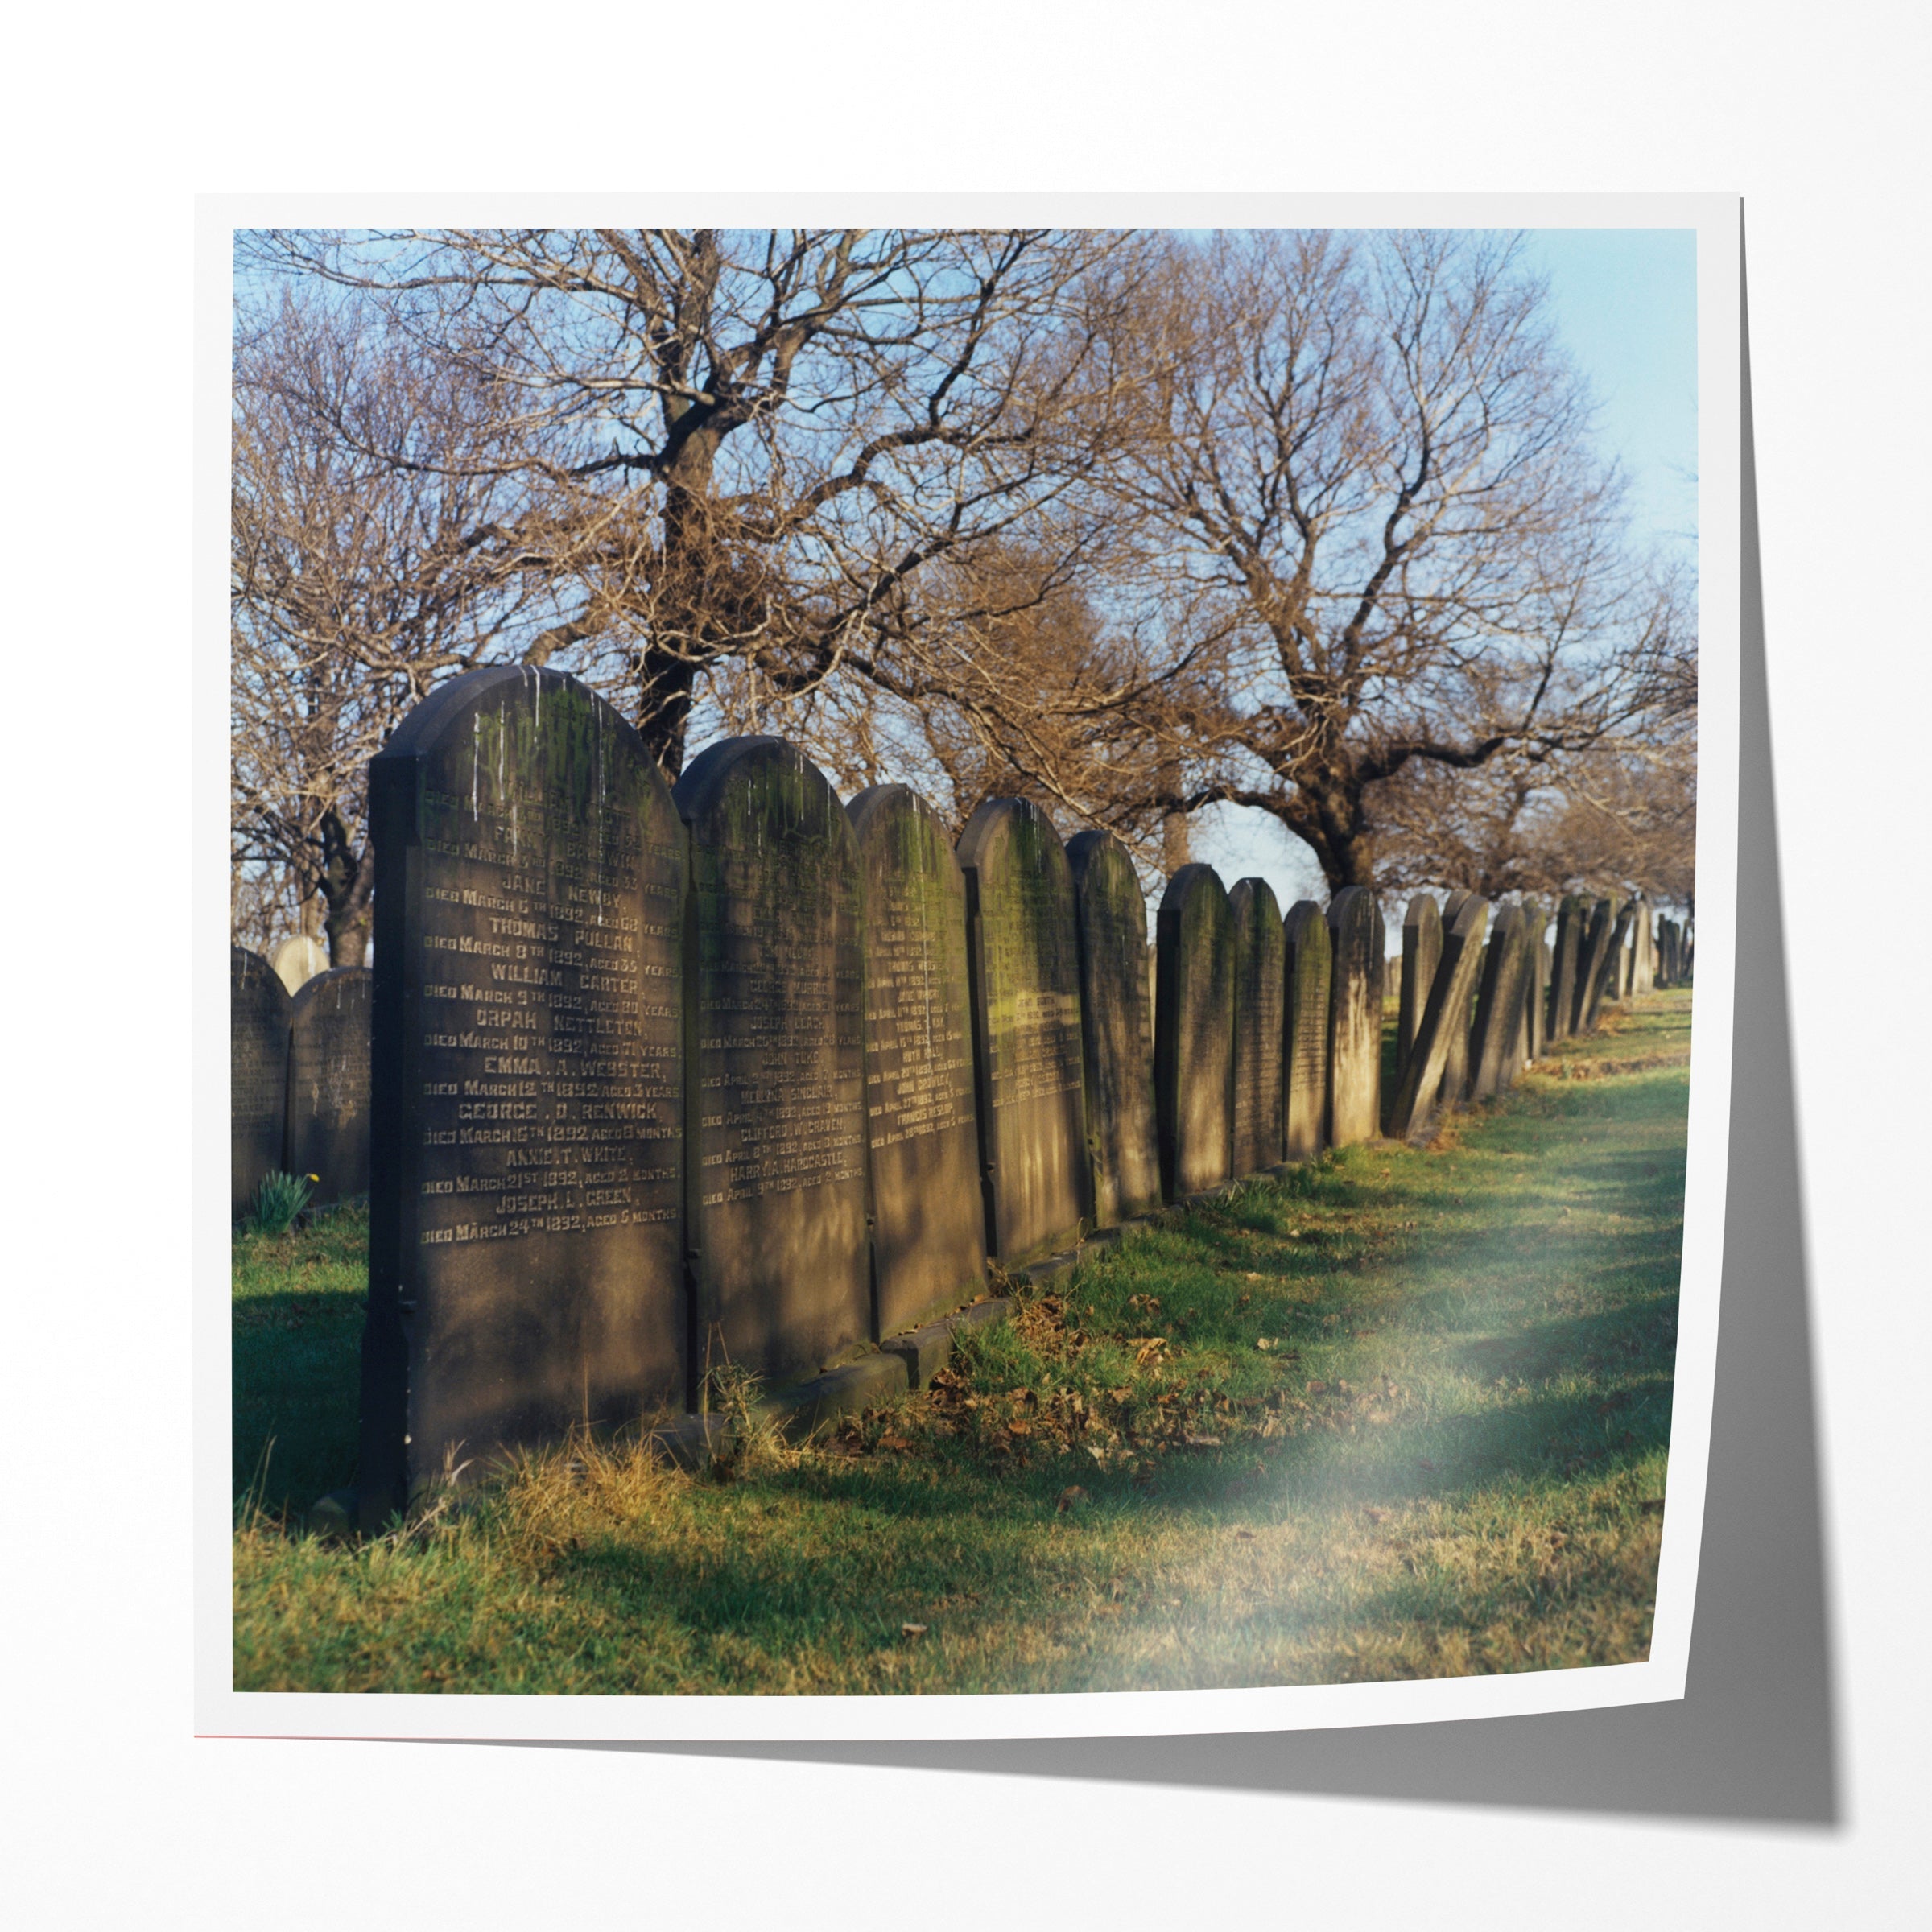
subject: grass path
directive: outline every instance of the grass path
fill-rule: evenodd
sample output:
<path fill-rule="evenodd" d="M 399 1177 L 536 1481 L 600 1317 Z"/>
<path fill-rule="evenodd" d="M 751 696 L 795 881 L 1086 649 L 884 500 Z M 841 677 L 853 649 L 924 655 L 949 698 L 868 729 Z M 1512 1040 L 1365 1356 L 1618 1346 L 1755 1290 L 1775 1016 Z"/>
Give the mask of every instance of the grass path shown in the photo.
<path fill-rule="evenodd" d="M 729 1472 L 696 1479 L 594 1444 L 535 1459 L 459 1510 L 400 1537 L 342 1548 L 300 1534 L 288 1509 L 351 1476 L 363 1223 L 350 1215 L 287 1241 L 237 1239 L 235 1323 L 237 1496 L 275 1437 L 258 1507 L 238 1501 L 234 1567 L 236 1687 L 580 1692 L 884 1692 L 1171 1688 L 1344 1681 L 1596 1665 L 1641 1658 L 1649 1641 L 1671 1401 L 1690 1038 L 1690 995 L 1671 992 L 1611 1012 L 1599 1036 L 1565 1045 L 1503 1101 L 1459 1117 L 1430 1150 L 1360 1146 L 1090 1257 L 960 1356 L 939 1385 L 801 1451 L 760 1443 Z"/>

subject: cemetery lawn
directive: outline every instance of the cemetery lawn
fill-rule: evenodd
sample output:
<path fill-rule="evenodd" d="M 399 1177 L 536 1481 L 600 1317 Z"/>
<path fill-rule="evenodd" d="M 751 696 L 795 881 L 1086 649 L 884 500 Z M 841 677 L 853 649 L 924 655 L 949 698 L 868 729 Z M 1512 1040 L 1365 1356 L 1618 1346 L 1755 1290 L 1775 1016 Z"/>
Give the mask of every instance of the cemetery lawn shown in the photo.
<path fill-rule="evenodd" d="M 300 1509 L 353 1478 L 364 1216 L 347 1210 L 293 1237 L 235 1241 L 234 1686 L 241 1690 L 618 1693 L 886 1693 L 1146 1689 L 1359 1681 L 1594 1666 L 1643 1659 L 1650 1639 L 1671 1406 L 1690 1030 L 1690 994 L 1674 990 L 1607 1010 L 1599 1034 L 1562 1043 L 1509 1096 L 1456 1118 L 1430 1150 L 1360 1146 L 1106 1248 L 1018 1302 L 1013 1322 L 964 1344 L 936 1385 L 802 1449 L 755 1439 L 730 1469 L 691 1476 L 620 1443 L 553 1452 L 387 1538 L 333 1545 L 302 1531 Z"/>

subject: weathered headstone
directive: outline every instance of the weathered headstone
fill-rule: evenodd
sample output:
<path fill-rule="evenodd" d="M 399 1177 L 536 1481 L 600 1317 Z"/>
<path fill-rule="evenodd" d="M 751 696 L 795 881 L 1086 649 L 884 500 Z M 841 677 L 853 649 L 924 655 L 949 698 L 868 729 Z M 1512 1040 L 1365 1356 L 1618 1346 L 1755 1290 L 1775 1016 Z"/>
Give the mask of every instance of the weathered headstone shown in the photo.
<path fill-rule="evenodd" d="M 1546 1019 L 1547 1037 L 1552 1042 L 1567 1038 L 1573 1030 L 1575 1002 L 1589 903 L 1579 895 L 1566 894 L 1558 908 Z"/>
<path fill-rule="evenodd" d="M 1632 989 L 1633 994 L 1648 994 L 1655 989 L 1655 956 L 1653 908 L 1643 898 L 1636 901 L 1633 937 Z"/>
<path fill-rule="evenodd" d="M 503 666 L 456 678 L 413 709 L 369 767 L 376 936 L 372 1057 L 370 1286 L 362 1356 L 361 1517 L 371 1528 L 446 1467 L 485 1464 L 499 1447 L 552 1439 L 573 1423 L 617 1425 L 687 1396 L 688 1330 L 684 1213 L 686 839 L 670 796 L 641 740 L 615 711 L 575 679 L 550 671 Z"/>
<path fill-rule="evenodd" d="M 1385 940 L 1384 920 L 1373 893 L 1364 888 L 1347 887 L 1335 895 L 1326 914 L 1332 947 L 1327 1139 L 1335 1148 L 1374 1138 L 1381 1129 L 1381 996 Z"/>
<path fill-rule="evenodd" d="M 310 935 L 296 935 L 279 941 L 269 956 L 270 964 L 292 997 L 308 981 L 329 969 L 328 955 L 321 943 Z"/>
<path fill-rule="evenodd" d="M 1454 1106 L 1459 1096 L 1449 1089 L 1445 1078 L 1452 1039 L 1468 1040 L 1471 1001 L 1484 957 L 1483 941 L 1488 909 L 1485 900 L 1464 894 L 1445 923 L 1443 950 L 1418 1031 L 1416 1046 L 1391 1104 L 1389 1132 L 1392 1137 L 1418 1140 L 1426 1137 L 1441 1107 Z"/>
<path fill-rule="evenodd" d="M 1081 1220 L 1089 1214 L 1076 912 L 1071 872 L 1059 836 L 1044 811 L 1029 799 L 985 800 L 960 834 L 956 855 L 968 883 L 968 933 L 982 1185 L 990 1253 L 1010 1266 L 1069 1245 Z"/>
<path fill-rule="evenodd" d="M 1528 943 L 1521 909 L 1506 905 L 1498 910 L 1488 939 L 1471 1037 L 1468 1096 L 1472 1100 L 1490 1099 L 1514 1082 L 1525 982 L 1529 972 Z"/>
<path fill-rule="evenodd" d="M 1534 1061 L 1542 1055 L 1546 1019 L 1546 990 L 1549 955 L 1545 935 L 1547 918 L 1539 900 L 1525 898 L 1521 906 L 1525 929 L 1525 971 L 1522 1015 L 1521 1056 L 1525 1063 Z"/>
<path fill-rule="evenodd" d="M 1610 946 L 1616 908 L 1614 898 L 1597 899 L 1592 906 L 1580 956 L 1573 1028 L 1576 1032 L 1589 1032 L 1596 1029 L 1610 960 Z"/>
<path fill-rule="evenodd" d="M 1636 910 L 1634 901 L 1624 906 L 1617 915 L 1610 939 L 1609 955 L 1603 997 L 1607 1000 L 1621 1002 L 1629 997 L 1631 984 L 1631 939 Z"/>
<path fill-rule="evenodd" d="M 369 1185 L 371 1049 L 374 975 L 365 968 L 346 968 L 324 972 L 305 983 L 291 1005 L 285 1158 L 290 1173 L 316 1175 L 312 1199 L 319 1205 L 366 1193 Z"/>
<path fill-rule="evenodd" d="M 1300 901 L 1292 906 L 1284 919 L 1284 975 L 1286 985 L 1284 1028 L 1285 1158 L 1290 1161 L 1312 1160 L 1322 1151 L 1326 1119 L 1332 947 L 1323 909 L 1314 901 Z"/>
<path fill-rule="evenodd" d="M 1459 1105 L 1467 1096 L 1470 1073 L 1469 1042 L 1468 1035 L 1470 1010 L 1464 1011 L 1464 1025 L 1451 1032 L 1440 1099 L 1447 1106 Z M 1451 890 L 1445 897 L 1443 916 L 1446 926 L 1463 906 L 1477 896 L 1467 889 Z"/>
<path fill-rule="evenodd" d="M 1234 982 L 1232 923 L 1225 889 L 1212 867 L 1195 861 L 1179 869 L 1168 882 L 1157 914 L 1157 944 L 1159 949 L 1155 1064 L 1157 1117 L 1164 1190 L 1170 1201 L 1220 1185 L 1232 1177 L 1232 1056 L 1234 1019 Z"/>
<path fill-rule="evenodd" d="M 1441 952 L 1443 918 L 1432 896 L 1418 894 L 1410 901 L 1404 919 L 1400 983 L 1396 1076 L 1398 1084 L 1411 1051 Z"/>
<path fill-rule="evenodd" d="M 944 827 L 927 802 L 903 786 L 884 784 L 864 790 L 847 805 L 863 864 L 865 962 L 865 1069 L 877 1333 L 890 1336 L 969 1298 L 985 1275 L 985 1221 L 978 1170 L 978 1133 L 973 1090 L 964 882 Z"/>
<path fill-rule="evenodd" d="M 266 1174 L 283 1170 L 291 997 L 268 962 L 244 948 L 231 946 L 230 1077 L 231 1117 L 231 1216 L 240 1217 Z"/>
<path fill-rule="evenodd" d="M 690 837 L 697 964 L 691 993 L 696 1011 L 697 1123 L 691 1139 L 697 1233 L 697 1352 L 703 1370 L 727 1361 L 775 1386 L 807 1377 L 869 1335 L 873 1325 L 866 1216 L 861 859 L 852 824 L 826 778 L 795 747 L 774 737 L 749 736 L 715 743 L 686 766 L 673 795 Z"/>
<path fill-rule="evenodd" d="M 1234 1031 L 1232 1067 L 1232 1169 L 1236 1177 L 1256 1173 L 1278 1165 L 1284 1159 L 1283 1028 L 1285 1013 L 1285 939 L 1282 912 L 1272 890 L 1263 879 L 1251 877 L 1239 881 L 1228 896 L 1233 946 Z"/>
<path fill-rule="evenodd" d="M 1093 1220 L 1097 1227 L 1108 1227 L 1159 1203 L 1160 1173 L 1154 1104 L 1152 993 L 1144 898 L 1130 859 L 1118 842 L 1104 831 L 1079 832 L 1066 846 L 1075 890 L 1080 975 L 1085 1119 Z"/>

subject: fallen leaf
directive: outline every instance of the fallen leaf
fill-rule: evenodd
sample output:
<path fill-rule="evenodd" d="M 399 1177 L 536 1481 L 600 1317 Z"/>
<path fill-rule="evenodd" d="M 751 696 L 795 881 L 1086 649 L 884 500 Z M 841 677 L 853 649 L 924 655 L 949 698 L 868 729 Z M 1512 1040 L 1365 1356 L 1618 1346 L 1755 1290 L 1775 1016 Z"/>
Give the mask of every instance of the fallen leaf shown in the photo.
<path fill-rule="evenodd" d="M 1385 1509 L 1376 1508 L 1367 1508 L 1364 1513 L 1372 1522 L 1379 1524 L 1385 1520 L 1388 1513 Z"/>
<path fill-rule="evenodd" d="M 1059 1513 L 1065 1513 L 1088 1501 L 1088 1492 L 1080 1485 L 1072 1485 L 1063 1489 L 1059 1496 L 1057 1507 Z"/>
<path fill-rule="evenodd" d="M 1640 1513 L 1646 1514 L 1661 1514 L 1664 1509 L 1664 1500 L 1660 1499 L 1645 1499 L 1640 1503 Z"/>
<path fill-rule="evenodd" d="M 1217 1436 L 1188 1434 L 1183 1439 L 1187 1446 L 1195 1447 L 1219 1447 L 1223 1446 L 1224 1439 Z"/>
<path fill-rule="evenodd" d="M 1267 1337 L 1261 1337 L 1257 1339 L 1256 1348 L 1261 1351 L 1267 1351 L 1274 1348 L 1274 1344 L 1271 1339 Z"/>
<path fill-rule="evenodd" d="M 1305 1385 L 1307 1393 L 1319 1394 L 1327 1391 L 1327 1382 L 1319 1380 L 1309 1380 Z"/>
<path fill-rule="evenodd" d="M 1235 1540 L 1252 1541 L 1256 1540 L 1255 1533 L 1249 1530 L 1243 1529 L 1235 1531 Z"/>
<path fill-rule="evenodd" d="M 902 1625 L 902 1636 L 916 1638 L 927 1634 L 928 1627 L 925 1623 L 904 1622 Z"/>

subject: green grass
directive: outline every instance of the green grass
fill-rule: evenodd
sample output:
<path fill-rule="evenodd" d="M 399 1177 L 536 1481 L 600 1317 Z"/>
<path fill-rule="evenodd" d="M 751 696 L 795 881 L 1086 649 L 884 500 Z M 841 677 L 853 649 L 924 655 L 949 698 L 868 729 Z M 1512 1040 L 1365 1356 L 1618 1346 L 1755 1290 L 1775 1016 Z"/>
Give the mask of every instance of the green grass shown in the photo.
<path fill-rule="evenodd" d="M 361 1223 L 348 1215 L 283 1242 L 237 1240 L 237 1495 L 272 1432 L 267 1510 L 238 1502 L 234 1568 L 237 1688 L 588 1692 L 887 1692 L 1170 1688 L 1348 1681 L 1598 1665 L 1642 1658 L 1649 1642 L 1671 1400 L 1690 1034 L 1690 995 L 1671 992 L 1610 1013 L 1599 1036 L 1564 1043 L 1510 1096 L 1453 1120 L 1430 1149 L 1357 1147 L 1089 1257 L 963 1352 L 938 1386 L 798 1451 L 767 1443 L 727 1476 L 687 1476 L 620 1446 L 569 1445 L 404 1533 L 345 1548 L 304 1535 L 274 1499 L 305 1503 L 352 1473 Z"/>

